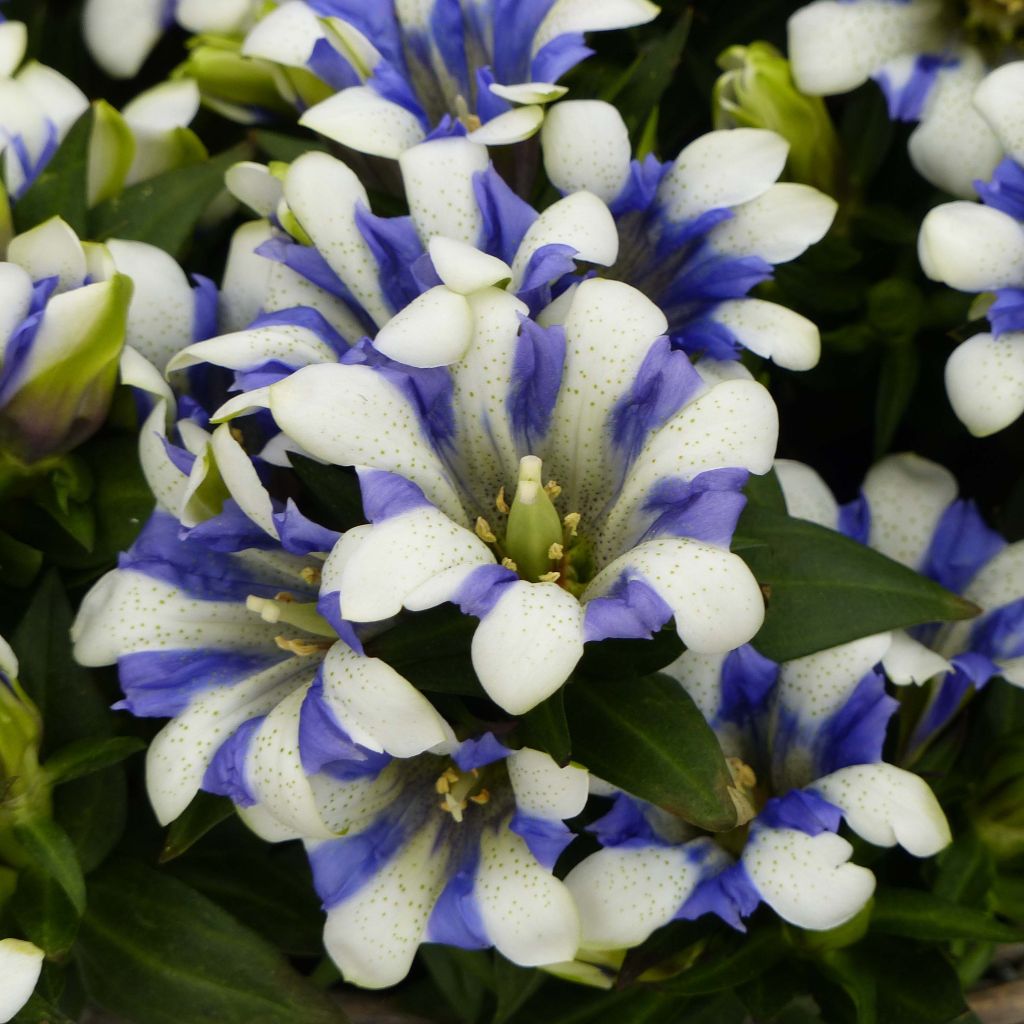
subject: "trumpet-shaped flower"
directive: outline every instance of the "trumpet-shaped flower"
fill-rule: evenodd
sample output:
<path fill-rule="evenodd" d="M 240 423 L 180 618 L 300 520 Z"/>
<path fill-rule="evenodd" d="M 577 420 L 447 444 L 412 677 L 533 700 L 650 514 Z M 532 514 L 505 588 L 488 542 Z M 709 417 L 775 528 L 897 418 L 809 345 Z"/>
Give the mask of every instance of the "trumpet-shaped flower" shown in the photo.
<path fill-rule="evenodd" d="M 981 85 L 989 69 L 1020 53 L 1024 37 L 1024 17 L 1014 5 L 1003 0 L 970 0 L 966 5 L 950 0 L 815 0 L 792 15 L 789 22 L 789 55 L 798 86 L 811 95 L 831 95 L 848 92 L 872 78 L 883 88 L 893 120 L 919 122 L 908 143 L 911 162 L 928 181 L 959 197 L 973 198 L 975 180 L 991 176 L 1002 154 L 998 129 L 990 120 L 989 96 Z"/>
<path fill-rule="evenodd" d="M 754 286 L 771 278 L 774 266 L 794 259 L 825 235 L 836 213 L 836 201 L 808 185 L 776 182 L 786 163 L 790 145 L 775 132 L 750 128 L 713 131 L 691 142 L 672 163 L 660 163 L 654 156 L 632 162 L 627 128 L 618 110 L 600 101 L 564 101 L 553 108 L 542 129 L 544 160 L 549 179 L 566 194 L 585 189 L 604 199 L 615 216 L 620 239 L 618 258 L 605 274 L 638 287 L 665 311 L 673 344 L 693 354 L 735 360 L 743 347 L 792 370 L 813 368 L 821 353 L 817 326 L 791 310 L 747 295 Z"/>

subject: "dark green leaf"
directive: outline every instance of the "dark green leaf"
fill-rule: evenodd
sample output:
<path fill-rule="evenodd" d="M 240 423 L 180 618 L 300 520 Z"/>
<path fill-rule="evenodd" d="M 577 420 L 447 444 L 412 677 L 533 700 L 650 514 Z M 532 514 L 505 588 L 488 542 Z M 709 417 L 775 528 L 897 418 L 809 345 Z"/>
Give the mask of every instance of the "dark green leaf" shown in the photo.
<path fill-rule="evenodd" d="M 234 806 L 231 799 L 199 791 L 183 812 L 169 827 L 165 843 L 159 858 L 162 864 L 175 859 L 187 851 L 201 838 L 217 825 L 234 814 Z"/>
<path fill-rule="evenodd" d="M 519 729 L 524 745 L 546 752 L 561 766 L 568 764 L 571 756 L 571 742 L 565 709 L 563 688 L 525 714 L 519 721 Z"/>
<path fill-rule="evenodd" d="M 8 908 L 26 937 L 42 949 L 50 958 L 63 956 L 72 946 L 78 929 L 79 915 L 71 901 L 57 881 L 34 866 L 26 866 L 19 871 L 17 888 Z"/>
<path fill-rule="evenodd" d="M 744 491 L 748 501 L 752 505 L 764 507 L 784 515 L 788 513 L 784 493 L 774 468 L 764 475 L 751 475 Z"/>
<path fill-rule="evenodd" d="M 13 1024 L 75 1024 L 74 1020 L 66 1015 L 49 1001 L 35 993 L 23 1008 L 13 1019 Z"/>
<path fill-rule="evenodd" d="M 736 536 L 742 542 L 754 542 L 757 546 L 737 546 L 737 552 L 747 563 L 766 592 L 767 608 L 765 623 L 752 643 L 761 653 L 776 661 L 790 660 L 878 632 L 928 622 L 969 618 L 978 613 L 976 607 L 925 577 L 832 530 L 749 504 L 741 517 Z"/>
<path fill-rule="evenodd" d="M 515 965 L 496 953 L 494 957 L 494 986 L 497 1002 L 492 1024 L 505 1024 L 532 996 L 544 980 L 544 976 L 540 971 Z"/>
<path fill-rule="evenodd" d="M 281 956 L 255 934 L 189 886 L 136 862 L 120 861 L 95 876 L 90 887 L 90 909 L 83 920 L 75 954 L 90 997 L 108 1012 L 143 1024 L 337 1024 L 344 1019 L 337 1005 L 293 970 Z"/>
<path fill-rule="evenodd" d="M 855 186 L 861 189 L 871 181 L 881 166 L 893 138 L 894 130 L 882 92 L 869 83 L 853 93 L 844 108 L 844 115 L 840 129 L 849 165 L 850 178 Z"/>
<path fill-rule="evenodd" d="M 18 540 L 0 529 L 0 575 L 8 586 L 21 588 L 30 586 L 38 574 L 43 562 L 43 555 L 39 550 Z"/>
<path fill-rule="evenodd" d="M 289 459 L 307 495 L 307 501 L 299 504 L 307 505 L 310 513 L 316 520 L 333 529 L 344 531 L 366 523 L 357 475 L 351 469 L 323 464 L 291 451 Z"/>
<path fill-rule="evenodd" d="M 494 978 L 489 955 L 482 951 L 470 951 L 432 944 L 421 946 L 419 956 L 434 984 L 463 1024 L 474 1024 L 482 1013 L 494 983 Z"/>
<path fill-rule="evenodd" d="M 787 954 L 787 947 L 777 927 L 771 926 L 743 935 L 730 935 L 709 944 L 704 954 L 693 967 L 661 985 L 664 990 L 679 995 L 700 995 L 732 990 L 754 979 L 770 968 Z"/>
<path fill-rule="evenodd" d="M 76 849 L 83 871 L 90 872 L 104 860 L 117 844 L 125 828 L 127 809 L 126 783 L 124 769 L 119 764 L 60 786 L 54 793 L 54 816 L 70 837 Z"/>
<path fill-rule="evenodd" d="M 305 153 L 312 151 L 330 152 L 330 146 L 322 139 L 310 134 L 300 137 L 266 129 L 255 129 L 251 135 L 259 148 L 269 159 L 287 163 L 291 163 Z"/>
<path fill-rule="evenodd" d="M 977 1024 L 977 1020 L 968 1010 L 956 975 L 952 967 L 938 950 L 915 948 L 903 942 L 889 943 L 876 941 L 867 945 L 858 955 L 863 958 L 864 968 L 874 979 L 877 989 L 877 1024 Z"/>
<path fill-rule="evenodd" d="M 881 888 L 876 893 L 870 928 L 875 932 L 932 942 L 956 939 L 970 939 L 1009 942 L 1022 941 L 1024 930 L 997 921 L 989 914 L 971 907 L 964 906 L 925 891 L 893 888 Z"/>
<path fill-rule="evenodd" d="M 44 767 L 51 783 L 56 784 L 70 781 L 119 763 L 133 754 L 145 748 L 145 741 L 128 736 L 77 740 L 57 751 L 46 761 Z"/>
<path fill-rule="evenodd" d="M 919 362 L 915 347 L 909 341 L 904 344 L 893 345 L 886 350 L 883 357 L 878 392 L 876 398 L 875 441 L 875 456 L 879 457 L 890 450 L 893 439 L 908 406 L 918 378 Z"/>
<path fill-rule="evenodd" d="M 575 678 L 566 692 L 566 710 L 575 757 L 597 776 L 712 832 L 735 826 L 736 811 L 729 794 L 731 776 L 719 743 L 691 698 L 676 681 L 662 674 L 636 679 Z"/>
<path fill-rule="evenodd" d="M 585 645 L 584 652 L 576 671 L 581 675 L 611 678 L 618 680 L 649 675 L 662 669 L 677 659 L 684 652 L 684 646 L 675 629 L 670 626 L 660 630 L 650 639 L 611 639 Z"/>
<path fill-rule="evenodd" d="M 171 170 L 125 189 L 121 194 L 98 205 L 90 212 L 90 236 L 101 242 L 111 238 L 139 240 L 159 247 L 178 258 L 192 239 L 195 227 L 209 205 L 224 189 L 223 178 L 227 169 L 248 155 L 248 146 L 239 146 L 205 162 Z"/>
<path fill-rule="evenodd" d="M 79 914 L 84 911 L 86 900 L 85 883 L 72 841 L 61 827 L 50 818 L 39 818 L 15 824 L 13 830 L 18 843 L 25 849 L 35 867 L 55 880 L 62 888 Z"/>
<path fill-rule="evenodd" d="M 933 890 L 936 895 L 953 902 L 982 907 L 995 880 L 995 867 L 992 854 L 972 828 L 960 833 L 952 844 L 940 853 L 936 859 L 936 874 Z"/>
<path fill-rule="evenodd" d="M 55 216 L 61 216 L 79 236 L 86 236 L 88 204 L 87 186 L 89 145 L 92 132 L 93 112 L 91 108 L 80 117 L 67 134 L 56 153 L 26 192 L 14 205 L 13 214 L 16 232 L 23 232 Z"/>

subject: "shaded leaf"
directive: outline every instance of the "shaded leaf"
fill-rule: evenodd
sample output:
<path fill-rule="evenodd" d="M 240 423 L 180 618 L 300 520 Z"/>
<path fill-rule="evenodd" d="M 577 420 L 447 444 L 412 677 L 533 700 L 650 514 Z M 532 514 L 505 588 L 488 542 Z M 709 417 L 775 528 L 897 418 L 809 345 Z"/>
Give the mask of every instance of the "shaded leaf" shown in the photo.
<path fill-rule="evenodd" d="M 234 814 L 234 805 L 229 798 L 199 791 L 179 817 L 172 822 L 167 832 L 166 841 L 159 857 L 160 863 L 166 863 L 182 855 L 213 828 Z"/>
<path fill-rule="evenodd" d="M 564 687 L 525 714 L 519 721 L 519 729 L 524 745 L 546 752 L 561 766 L 568 764 L 571 756 L 571 741 L 564 703 Z"/>
<path fill-rule="evenodd" d="M 784 957 L 788 950 L 777 927 L 771 926 L 758 931 L 752 931 L 746 934 L 730 935 L 709 944 L 705 953 L 693 967 L 659 986 L 666 991 L 681 995 L 700 995 L 732 990 L 756 978 Z"/>
<path fill-rule="evenodd" d="M 45 763 L 44 768 L 51 783 L 56 784 L 71 781 L 116 764 L 145 748 L 145 741 L 132 737 L 109 737 L 77 740 L 57 751 Z"/>
<path fill-rule="evenodd" d="M 1024 930 L 998 921 L 986 912 L 958 904 L 926 891 L 894 888 L 881 888 L 876 892 L 874 908 L 871 919 L 871 931 L 930 942 L 958 939 L 969 939 L 1008 942 L 1022 941 Z"/>
<path fill-rule="evenodd" d="M 34 866 L 23 867 L 19 872 L 17 888 L 8 908 L 27 939 L 39 946 L 50 957 L 61 957 L 72 947 L 78 928 L 80 915 L 60 884 L 51 876 Z"/>
<path fill-rule="evenodd" d="M 37 818 L 14 824 L 13 829 L 15 838 L 28 854 L 34 866 L 57 882 L 68 897 L 79 915 L 84 911 L 86 899 L 85 883 L 72 841 L 64 830 L 50 818 Z"/>

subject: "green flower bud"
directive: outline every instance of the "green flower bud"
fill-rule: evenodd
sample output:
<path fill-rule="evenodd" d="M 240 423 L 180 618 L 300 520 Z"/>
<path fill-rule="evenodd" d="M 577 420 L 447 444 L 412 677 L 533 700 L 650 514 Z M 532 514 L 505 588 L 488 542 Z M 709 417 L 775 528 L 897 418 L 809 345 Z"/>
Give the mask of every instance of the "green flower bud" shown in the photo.
<path fill-rule="evenodd" d="M 715 128 L 751 127 L 771 130 L 784 137 L 790 145 L 787 173 L 792 180 L 814 186 L 831 195 L 839 195 L 841 150 L 834 126 L 822 98 L 805 95 L 798 90 L 793 79 L 789 63 L 773 46 L 765 42 L 755 42 L 748 46 L 732 46 L 719 55 L 718 64 L 724 72 L 715 83 L 711 100 Z"/>
<path fill-rule="evenodd" d="M 562 522 L 543 485 L 541 460 L 534 455 L 521 458 L 519 478 L 515 495 L 509 514 L 505 546 L 508 556 L 516 565 L 521 578 L 535 582 L 552 570 L 552 546 L 560 546 L 563 537 Z"/>

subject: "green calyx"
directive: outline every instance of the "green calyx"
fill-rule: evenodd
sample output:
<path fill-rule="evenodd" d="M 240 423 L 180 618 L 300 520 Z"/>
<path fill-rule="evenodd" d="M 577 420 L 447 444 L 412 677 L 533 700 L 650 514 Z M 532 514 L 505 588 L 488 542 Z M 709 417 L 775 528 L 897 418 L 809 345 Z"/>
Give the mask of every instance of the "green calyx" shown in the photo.
<path fill-rule="evenodd" d="M 527 456 L 520 460 L 520 470 L 515 495 L 509 513 L 505 542 L 505 549 L 508 556 L 516 565 L 521 578 L 535 582 L 552 571 L 552 548 L 560 546 L 563 538 L 562 521 L 543 485 L 541 460 L 535 456 Z"/>

